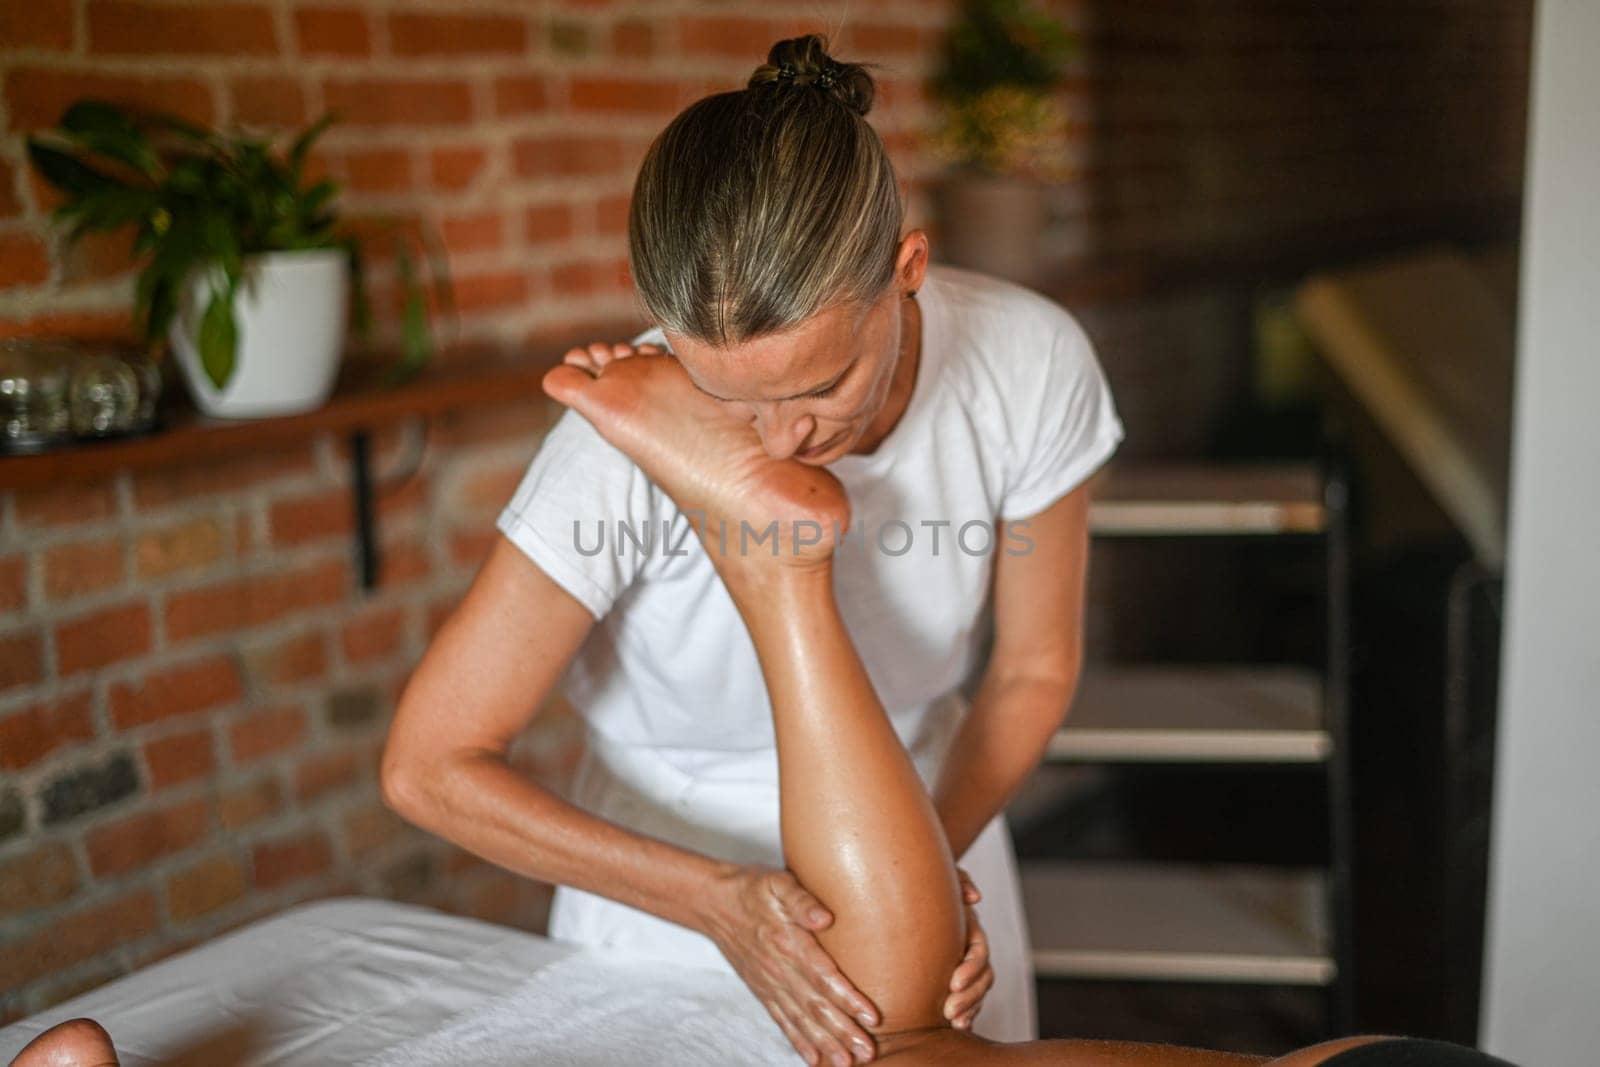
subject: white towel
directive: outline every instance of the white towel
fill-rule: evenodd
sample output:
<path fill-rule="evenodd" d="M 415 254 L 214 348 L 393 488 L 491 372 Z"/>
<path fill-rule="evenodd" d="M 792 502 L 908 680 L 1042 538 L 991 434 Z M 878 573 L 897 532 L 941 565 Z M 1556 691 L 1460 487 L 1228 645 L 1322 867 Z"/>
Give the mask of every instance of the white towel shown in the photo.
<path fill-rule="evenodd" d="M 364 1061 L 362 1067 L 526 1067 L 590 1067 L 720 1065 L 794 1064 L 802 1061 L 751 992 L 734 975 L 656 961 L 636 961 L 591 948 L 553 963 L 505 994 L 461 1012 L 433 1034 Z"/>

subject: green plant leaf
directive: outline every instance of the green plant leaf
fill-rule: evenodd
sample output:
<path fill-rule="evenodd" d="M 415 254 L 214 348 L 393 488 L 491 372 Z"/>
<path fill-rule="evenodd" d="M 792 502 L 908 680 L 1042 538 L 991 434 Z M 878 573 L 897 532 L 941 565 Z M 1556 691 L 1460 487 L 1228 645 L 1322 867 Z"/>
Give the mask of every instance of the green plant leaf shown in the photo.
<path fill-rule="evenodd" d="M 44 180 L 71 198 L 90 197 L 109 190 L 128 188 L 126 183 L 83 162 L 71 154 L 31 137 L 28 143 L 29 159 Z"/>
<path fill-rule="evenodd" d="M 287 161 L 291 183 L 298 186 L 305 162 L 315 142 L 337 119 L 337 113 L 330 111 L 325 113 L 298 136 L 292 144 L 287 156 Z"/>
<path fill-rule="evenodd" d="M 202 365 L 208 377 L 218 389 L 223 389 L 234 371 L 237 330 L 233 309 L 233 285 L 225 284 L 213 289 L 212 295 L 201 321 L 198 342 Z"/>
<path fill-rule="evenodd" d="M 160 161 L 152 145 L 123 107 L 103 101 L 86 98 L 71 105 L 61 120 L 59 127 L 86 149 L 126 165 L 152 181 L 159 179 L 162 169 Z"/>

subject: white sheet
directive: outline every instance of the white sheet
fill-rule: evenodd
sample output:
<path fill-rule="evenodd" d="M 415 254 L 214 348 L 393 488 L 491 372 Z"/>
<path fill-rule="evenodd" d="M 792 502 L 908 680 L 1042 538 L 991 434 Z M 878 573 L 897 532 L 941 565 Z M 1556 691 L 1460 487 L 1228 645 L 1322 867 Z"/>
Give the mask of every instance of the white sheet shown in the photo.
<path fill-rule="evenodd" d="M 727 974 L 663 965 L 641 965 L 612 953 L 565 945 L 523 932 L 394 902 L 350 898 L 307 904 L 243 928 L 0 1030 L 0 1063 L 7 1062 L 27 1041 L 57 1022 L 79 1016 L 94 1018 L 111 1032 L 125 1067 L 146 1067 L 173 1062 L 250 1067 L 458 1064 L 556 1064 L 799 1063 L 748 989 Z"/>

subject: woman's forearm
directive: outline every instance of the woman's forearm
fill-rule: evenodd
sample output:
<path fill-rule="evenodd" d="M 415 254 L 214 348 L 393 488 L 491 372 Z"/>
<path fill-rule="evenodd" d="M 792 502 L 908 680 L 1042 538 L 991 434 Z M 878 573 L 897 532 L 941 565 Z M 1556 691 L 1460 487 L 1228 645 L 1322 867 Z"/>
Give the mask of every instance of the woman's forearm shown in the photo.
<path fill-rule="evenodd" d="M 603 896 L 704 933 L 711 885 L 733 865 L 634 832 L 580 809 L 511 768 L 498 753 L 487 752 L 449 756 L 419 773 L 394 776 L 413 784 L 396 786 L 386 777 L 386 801 L 408 820 L 500 866 L 533 879 L 563 885 Z"/>
<path fill-rule="evenodd" d="M 1059 725 L 1075 689 L 1076 679 L 1035 678 L 1023 674 L 1011 677 L 987 676 L 948 751 L 934 793 L 935 804 L 955 857 L 962 856 L 987 824 L 1006 806 L 1043 757 L 1051 737 Z"/>

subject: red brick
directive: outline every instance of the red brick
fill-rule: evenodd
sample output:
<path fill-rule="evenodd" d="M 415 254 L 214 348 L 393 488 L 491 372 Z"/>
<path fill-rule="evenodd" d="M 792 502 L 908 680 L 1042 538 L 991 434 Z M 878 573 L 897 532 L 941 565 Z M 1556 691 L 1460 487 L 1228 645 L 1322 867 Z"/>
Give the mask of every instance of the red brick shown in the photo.
<path fill-rule="evenodd" d="M 398 606 L 370 611 L 344 625 L 341 635 L 341 645 L 346 662 L 365 663 L 400 651 L 404 640 L 405 620 L 402 610 Z"/>
<path fill-rule="evenodd" d="M 200 518 L 138 535 L 134 545 L 135 574 L 141 579 L 157 578 L 201 568 L 220 559 L 223 554 L 224 535 L 221 520 L 217 518 Z"/>
<path fill-rule="evenodd" d="M 679 20 L 679 48 L 686 55 L 705 55 L 733 57 L 750 60 L 752 67 L 762 60 L 778 37 L 776 25 L 770 20 L 753 18 L 716 16 L 718 17 L 684 17 Z"/>
<path fill-rule="evenodd" d="M 298 802 L 305 804 L 332 792 L 352 787 L 360 782 L 363 766 L 361 754 L 352 750 L 313 755 L 301 763 L 295 773 L 295 789 Z"/>
<path fill-rule="evenodd" d="M 72 285 L 116 277 L 131 271 L 135 265 L 133 249 L 133 231 L 129 230 L 112 233 L 87 233 L 65 248 L 61 256 L 61 282 Z"/>
<path fill-rule="evenodd" d="M 570 239 L 574 231 L 573 214 L 570 206 L 563 204 L 533 205 L 527 209 L 524 219 L 526 238 L 530 243 L 561 243 Z"/>
<path fill-rule="evenodd" d="M 367 16 L 363 11 L 344 8 L 307 8 L 298 10 L 294 13 L 295 33 L 301 54 L 313 55 L 365 56 L 371 52 L 370 31 Z"/>
<path fill-rule="evenodd" d="M 174 922 L 187 921 L 217 910 L 242 898 L 247 890 L 247 874 L 239 860 L 228 854 L 217 854 L 173 875 L 166 882 L 166 894 L 169 914 Z"/>
<path fill-rule="evenodd" d="M 350 587 L 349 564 L 342 560 L 306 566 L 296 570 L 282 569 L 168 596 L 166 622 L 168 638 L 173 641 L 260 625 L 312 608 L 335 604 L 345 599 Z"/>
<path fill-rule="evenodd" d="M 458 311 L 465 313 L 521 307 L 527 300 L 527 278 L 521 271 L 507 270 L 457 276 L 453 281 L 455 302 Z"/>
<path fill-rule="evenodd" d="M 126 310 L 86 312 L 49 312 L 22 319 L 11 319 L 0 317 L 0 337 L 51 337 L 70 336 L 82 339 L 131 341 L 135 336 L 131 314 Z"/>
<path fill-rule="evenodd" d="M 4 287 L 39 284 L 48 280 L 50 272 L 49 254 L 45 242 L 34 233 L 0 233 L 0 287 Z"/>
<path fill-rule="evenodd" d="M 452 533 L 449 538 L 449 548 L 452 562 L 459 567 L 477 567 L 484 561 L 497 536 L 495 531 L 478 528 L 471 528 Z"/>
<path fill-rule="evenodd" d="M 151 790 L 158 790 L 211 775 L 216 765 L 210 729 L 199 729 L 147 742 L 144 747 L 145 761 L 149 770 L 148 780 Z"/>
<path fill-rule="evenodd" d="M 297 446 L 275 446 L 273 451 L 206 462 L 198 459 L 194 464 L 162 470 L 133 472 L 133 503 L 137 510 L 153 510 L 172 505 L 187 504 L 202 500 L 214 504 L 218 497 L 235 495 L 292 477 L 314 474 L 317 469 L 312 446 L 308 443 Z"/>
<path fill-rule="evenodd" d="M 144 812 L 110 823 L 98 826 L 86 833 L 85 838 L 92 873 L 98 878 L 125 873 L 145 867 L 159 859 L 191 847 L 205 836 L 210 822 L 208 803 L 203 797 L 157 810 Z"/>
<path fill-rule="evenodd" d="M 322 832 L 317 831 L 289 838 L 258 842 L 253 850 L 255 884 L 258 888 L 269 889 L 325 872 L 331 868 L 333 858 L 330 842 Z"/>
<path fill-rule="evenodd" d="M 399 148 L 374 148 L 345 152 L 335 160 L 334 171 L 352 191 L 380 193 L 409 191 L 414 185 L 412 162 L 409 152 Z"/>
<path fill-rule="evenodd" d="M 17 770 L 32 765 L 64 745 L 92 740 L 94 735 L 91 693 L 87 691 L 51 698 L 15 710 L 0 717 L 0 769 Z"/>
<path fill-rule="evenodd" d="M 424 580 L 432 574 L 432 562 L 425 548 L 414 540 L 386 542 L 383 552 L 381 572 L 378 585 L 380 589 L 387 590 Z"/>
<path fill-rule="evenodd" d="M 23 205 L 20 197 L 16 171 L 9 162 L 0 159 L 0 218 L 11 217 L 21 214 Z"/>
<path fill-rule="evenodd" d="M 513 146 L 515 171 L 521 177 L 608 175 L 618 171 L 622 165 L 621 145 L 615 138 L 559 135 L 545 135 L 520 139 Z"/>
<path fill-rule="evenodd" d="M 239 123 L 275 127 L 298 127 L 305 124 L 309 117 L 304 90 L 296 80 L 288 77 L 240 77 L 229 80 L 232 120 Z"/>
<path fill-rule="evenodd" d="M 304 711 L 296 706 L 285 706 L 253 712 L 241 720 L 232 724 L 229 730 L 230 749 L 234 763 L 247 763 L 286 750 L 300 743 L 306 737 L 308 724 Z"/>
<path fill-rule="evenodd" d="M 252 649 L 245 654 L 245 664 L 253 683 L 263 687 L 310 680 L 323 677 L 327 671 L 328 660 L 326 635 L 320 631 L 312 631 L 287 638 L 271 645 Z"/>
<path fill-rule="evenodd" d="M 507 504 L 525 472 L 524 468 L 513 465 L 504 465 L 499 467 L 474 471 L 466 475 L 455 495 L 456 514 L 479 514 L 496 513 Z"/>
<path fill-rule="evenodd" d="M 440 235 L 448 253 L 453 255 L 500 248 L 503 242 L 503 219 L 498 213 L 487 212 L 466 216 L 459 216 L 442 220 L 439 225 Z"/>
<path fill-rule="evenodd" d="M 518 54 L 527 50 L 527 27 L 523 19 L 502 15 L 398 13 L 389 16 L 390 49 L 397 55 L 408 56 L 495 54 Z"/>
<path fill-rule="evenodd" d="M 468 146 L 434 149 L 429 159 L 429 174 L 431 182 L 436 188 L 446 191 L 459 191 L 471 186 L 487 167 L 488 155 L 483 148 Z"/>
<path fill-rule="evenodd" d="M 352 501 L 349 491 L 342 488 L 282 499 L 272 504 L 269 513 L 269 526 L 273 545 L 291 546 L 336 536 L 345 537 L 353 528 Z"/>
<path fill-rule="evenodd" d="M 0 613 L 24 609 L 28 602 L 27 558 L 22 552 L 6 557 L 0 558 Z"/>
<path fill-rule="evenodd" d="M 621 236 L 627 233 L 631 196 L 625 194 L 601 198 L 595 205 L 595 216 L 596 232 L 603 236 Z"/>
<path fill-rule="evenodd" d="M 601 280 L 594 264 L 586 262 L 571 262 L 556 265 L 551 268 L 551 277 L 552 287 L 557 294 L 568 296 L 587 296 L 593 294 L 600 288 Z"/>
<path fill-rule="evenodd" d="M 112 483 L 105 482 L 79 486 L 63 486 L 16 491 L 13 496 L 14 513 L 19 527 L 38 528 L 79 523 L 111 517 L 118 511 Z"/>
<path fill-rule="evenodd" d="M 371 803 L 356 808 L 345 815 L 343 822 L 344 841 L 350 855 L 354 860 L 380 849 L 402 838 L 407 832 L 407 824 L 382 804 Z"/>
<path fill-rule="evenodd" d="M 656 31 L 652 21 L 645 19 L 623 19 L 616 23 L 612 31 L 612 50 L 618 56 L 632 58 L 647 58 L 655 55 L 658 50 Z"/>
<path fill-rule="evenodd" d="M 879 55 L 889 54 L 901 56 L 918 57 L 929 47 L 929 41 L 921 28 L 910 25 L 885 22 L 858 21 L 848 29 L 848 46 L 852 52 Z"/>
<path fill-rule="evenodd" d="M 9 49 L 24 48 L 57 51 L 69 51 L 74 43 L 72 0 L 14 0 L 0 6 L 0 41 Z"/>
<path fill-rule="evenodd" d="M 153 627 L 149 604 L 139 601 L 102 609 L 58 624 L 55 633 L 58 672 L 63 676 L 85 670 L 102 667 L 149 652 L 153 645 L 152 633 Z"/>
<path fill-rule="evenodd" d="M 673 82 L 627 77 L 574 75 L 569 81 L 569 102 L 575 111 L 644 115 L 672 115 L 678 111 L 678 85 Z"/>
<path fill-rule="evenodd" d="M 196 121 L 211 123 L 216 117 L 215 103 L 207 84 L 195 78 L 170 76 L 131 76 L 79 73 L 29 68 L 14 68 L 5 74 L 5 90 L 11 129 L 24 131 L 54 126 L 71 103 L 80 98 L 90 96 L 115 102 L 174 112 Z"/>
<path fill-rule="evenodd" d="M 549 105 L 549 93 L 547 80 L 542 75 L 528 74 L 499 77 L 494 84 L 495 112 L 500 117 L 524 116 L 543 113 Z"/>
<path fill-rule="evenodd" d="M 144 937 L 156 928 L 157 916 L 155 897 L 148 889 L 83 908 L 34 929 L 24 937 L 10 943 L 0 955 L 0 988 L 15 989 L 44 976 L 60 972 L 75 964 L 105 953 L 117 946 Z"/>
<path fill-rule="evenodd" d="M 283 805 L 282 791 L 277 779 L 270 777 L 265 777 L 247 785 L 224 790 L 218 798 L 218 817 L 221 827 L 228 830 L 236 830 L 279 812 Z"/>
<path fill-rule="evenodd" d="M 37 628 L 0 635 L 0 693 L 10 688 L 39 683 L 43 678 L 43 642 Z"/>
<path fill-rule="evenodd" d="M 265 6 L 237 3 L 222 5 L 199 3 L 181 5 L 134 2 L 130 0 L 90 0 L 88 7 L 89 46 L 92 53 L 113 54 L 213 55 L 270 54 L 278 51 L 272 14 Z"/>
<path fill-rule="evenodd" d="M 332 79 L 325 84 L 325 100 L 328 107 L 339 112 L 343 123 L 352 126 L 456 125 L 470 122 L 472 118 L 472 93 L 467 81 L 443 80 L 396 80 L 376 78 Z"/>
<path fill-rule="evenodd" d="M 0 862 L 0 917 L 8 918 L 66 900 L 77 889 L 79 880 L 76 863 L 69 846 L 61 841 L 41 845 Z"/>
<path fill-rule="evenodd" d="M 51 601 L 66 600 L 113 586 L 123 581 L 125 574 L 123 546 L 117 538 L 107 538 L 55 546 L 44 551 L 42 557 L 46 598 Z"/>
<path fill-rule="evenodd" d="M 134 682 L 113 683 L 109 694 L 110 716 L 115 729 L 125 729 L 165 719 L 202 712 L 236 702 L 243 697 L 243 686 L 237 666 L 230 655 L 216 655 L 151 672 Z"/>

